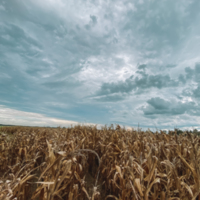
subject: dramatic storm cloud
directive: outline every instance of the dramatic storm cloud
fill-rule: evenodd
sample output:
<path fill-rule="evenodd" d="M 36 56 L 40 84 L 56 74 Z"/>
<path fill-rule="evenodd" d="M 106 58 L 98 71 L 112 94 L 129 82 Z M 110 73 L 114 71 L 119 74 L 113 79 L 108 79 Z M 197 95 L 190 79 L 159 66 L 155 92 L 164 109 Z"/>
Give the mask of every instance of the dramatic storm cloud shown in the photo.
<path fill-rule="evenodd" d="M 141 127 L 158 128 L 188 128 L 193 127 L 198 128 L 200 123 L 200 57 L 199 53 L 200 39 L 200 0 L 194 0 L 165 0 L 157 1 L 153 0 L 125 1 L 115 0 L 110 1 L 100 0 L 73 1 L 55 0 L 0 0 L 0 123 L 30 125 L 47 125 L 51 126 L 62 125 L 67 126 L 71 123 L 114 124 L 118 123 L 127 126 L 135 126 L 139 123 Z"/>

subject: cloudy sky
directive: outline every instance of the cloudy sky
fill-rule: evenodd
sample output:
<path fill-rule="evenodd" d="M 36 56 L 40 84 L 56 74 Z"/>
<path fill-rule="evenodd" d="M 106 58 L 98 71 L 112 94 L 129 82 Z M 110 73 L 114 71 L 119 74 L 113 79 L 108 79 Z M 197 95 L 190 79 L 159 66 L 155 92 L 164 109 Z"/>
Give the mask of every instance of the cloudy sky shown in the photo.
<path fill-rule="evenodd" d="M 119 124 L 136 127 L 139 123 L 141 127 L 158 128 L 175 128 L 200 127 L 200 17 L 200 0 L 182 0 L 178 1 L 170 0 L 75 0 L 0 0 L 0 123 L 28 125 L 65 125 L 77 122 L 99 124 Z"/>

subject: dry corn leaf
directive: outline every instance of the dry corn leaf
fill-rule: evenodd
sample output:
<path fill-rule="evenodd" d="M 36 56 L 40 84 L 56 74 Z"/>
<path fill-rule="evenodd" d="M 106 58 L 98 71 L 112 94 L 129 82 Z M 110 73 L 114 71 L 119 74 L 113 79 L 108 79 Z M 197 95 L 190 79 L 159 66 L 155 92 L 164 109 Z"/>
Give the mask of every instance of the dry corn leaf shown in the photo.
<path fill-rule="evenodd" d="M 142 191 L 142 187 L 140 181 L 139 177 L 138 179 L 137 177 L 134 181 L 134 185 L 138 190 L 140 194 L 141 198 L 142 197 L 144 196 Z"/>

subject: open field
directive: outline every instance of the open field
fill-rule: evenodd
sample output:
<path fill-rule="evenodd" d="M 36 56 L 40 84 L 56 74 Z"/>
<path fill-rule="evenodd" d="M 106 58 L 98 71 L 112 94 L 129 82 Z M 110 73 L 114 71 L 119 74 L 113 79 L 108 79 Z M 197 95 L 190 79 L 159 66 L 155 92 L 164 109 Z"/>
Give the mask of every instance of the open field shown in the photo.
<path fill-rule="evenodd" d="M 9 199 L 26 200 L 30 199 L 45 200 L 90 200 L 104 199 L 111 200 L 162 200 L 169 199 L 191 200 L 200 199 L 200 139 L 197 135 L 189 133 L 178 135 L 174 132 L 167 134 L 161 131 L 160 133 L 145 132 L 127 131 L 119 127 L 115 129 L 111 127 L 99 130 L 95 127 L 89 127 L 78 126 L 69 128 L 48 128 L 14 127 L 0 127 L 0 199 L 4 200 Z"/>

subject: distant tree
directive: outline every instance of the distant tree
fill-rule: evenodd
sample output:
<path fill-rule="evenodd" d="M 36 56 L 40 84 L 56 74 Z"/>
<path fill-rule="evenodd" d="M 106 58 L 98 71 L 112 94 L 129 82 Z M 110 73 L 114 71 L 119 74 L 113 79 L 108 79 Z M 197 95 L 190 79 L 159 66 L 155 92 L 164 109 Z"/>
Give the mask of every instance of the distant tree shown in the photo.
<path fill-rule="evenodd" d="M 177 128 L 175 128 L 175 130 L 177 134 L 178 135 L 183 134 L 183 131 Z"/>
<path fill-rule="evenodd" d="M 195 128 L 192 132 L 193 134 L 200 135 L 200 131 L 199 131 L 196 129 Z"/>
<path fill-rule="evenodd" d="M 193 133 L 198 133 L 198 131 L 199 130 L 195 129 L 194 128 Z"/>

